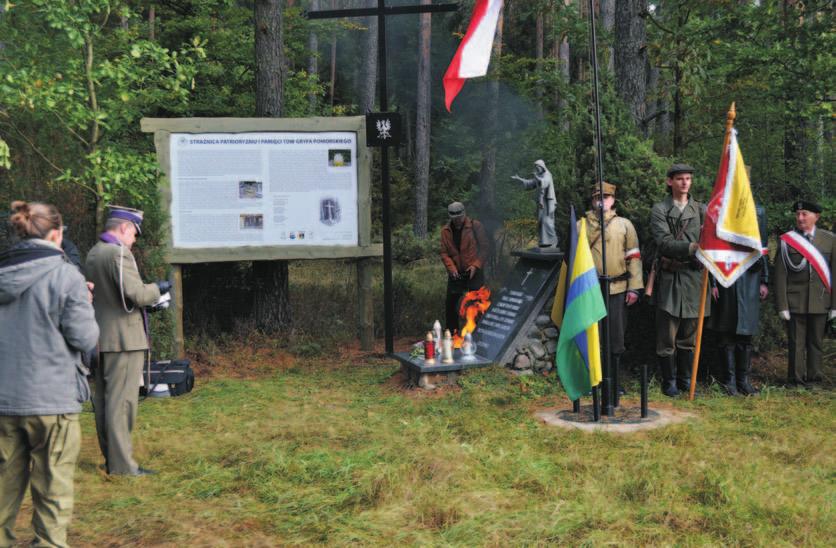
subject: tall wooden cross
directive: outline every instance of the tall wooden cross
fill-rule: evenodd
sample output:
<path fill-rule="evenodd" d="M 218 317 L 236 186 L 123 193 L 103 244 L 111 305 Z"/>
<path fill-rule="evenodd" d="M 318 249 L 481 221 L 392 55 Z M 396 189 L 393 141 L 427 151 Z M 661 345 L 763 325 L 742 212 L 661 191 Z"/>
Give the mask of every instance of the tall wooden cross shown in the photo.
<path fill-rule="evenodd" d="M 457 3 L 440 4 L 385 6 L 385 0 L 378 0 L 377 7 L 314 11 L 305 13 L 308 19 L 326 19 L 348 17 L 359 17 L 376 16 L 378 20 L 378 87 L 380 110 L 384 112 L 388 111 L 387 88 L 386 40 L 386 16 L 393 15 L 432 13 L 456 11 L 458 7 Z M 391 221 L 390 216 L 391 203 L 388 147 L 385 143 L 381 148 L 381 165 L 383 221 L 384 303 L 385 348 L 387 353 L 393 353 L 393 323 L 394 313 L 392 287 Z"/>

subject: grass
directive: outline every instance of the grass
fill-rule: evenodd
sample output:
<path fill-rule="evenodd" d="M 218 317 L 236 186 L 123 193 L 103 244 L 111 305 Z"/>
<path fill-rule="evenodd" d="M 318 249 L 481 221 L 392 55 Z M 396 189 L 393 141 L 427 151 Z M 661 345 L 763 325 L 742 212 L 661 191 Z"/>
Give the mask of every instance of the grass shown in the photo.
<path fill-rule="evenodd" d="M 832 392 L 801 392 L 769 387 L 757 398 L 724 398 L 714 389 L 692 403 L 680 399 L 671 403 L 700 417 L 689 423 L 627 436 L 554 430 L 533 419 L 533 409 L 568 404 L 551 377 L 515 378 L 497 367 L 463 376 L 460 387 L 429 395 L 401 389 L 394 378 L 398 367 L 379 355 L 327 349 L 327 356 L 300 358 L 272 345 L 249 343 L 232 348 L 209 369 L 200 362 L 197 388 L 188 396 L 143 402 L 134 437 L 138 462 L 162 473 L 147 478 L 109 478 L 100 470 L 92 413 L 83 413 L 83 448 L 76 479 L 76 508 L 69 541 L 76 546 L 164 545 L 261 546 L 288 545 L 680 545 L 830 545 L 834 536 L 834 402 Z M 29 498 L 18 521 L 19 537 L 28 540 Z M 651 405 L 671 405 L 654 390 Z"/>

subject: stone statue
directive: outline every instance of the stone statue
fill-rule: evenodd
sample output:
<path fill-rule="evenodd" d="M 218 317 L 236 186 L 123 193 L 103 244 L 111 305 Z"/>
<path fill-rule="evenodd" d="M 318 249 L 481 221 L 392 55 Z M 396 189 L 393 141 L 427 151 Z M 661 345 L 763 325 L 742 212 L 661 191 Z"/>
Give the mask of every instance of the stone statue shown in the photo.
<path fill-rule="evenodd" d="M 556 202 L 553 179 L 543 160 L 537 160 L 534 165 L 534 179 L 525 179 L 515 175 L 511 178 L 521 182 L 525 190 L 537 189 L 535 200 L 537 206 L 539 241 L 539 248 L 557 247 L 558 241 L 554 221 L 554 216 L 556 208 Z"/>

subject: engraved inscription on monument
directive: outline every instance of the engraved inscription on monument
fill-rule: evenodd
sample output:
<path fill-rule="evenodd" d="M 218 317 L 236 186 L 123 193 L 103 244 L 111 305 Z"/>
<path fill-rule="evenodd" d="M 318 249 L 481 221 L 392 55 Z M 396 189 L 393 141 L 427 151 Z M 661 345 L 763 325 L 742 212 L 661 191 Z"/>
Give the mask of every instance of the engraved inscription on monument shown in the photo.
<path fill-rule="evenodd" d="M 474 336 L 478 354 L 492 360 L 498 359 L 513 340 L 521 325 L 530 315 L 535 302 L 542 294 L 559 265 L 559 262 L 544 262 L 520 258 L 508 277 L 505 286 L 492 295 L 492 305 L 478 323 Z"/>

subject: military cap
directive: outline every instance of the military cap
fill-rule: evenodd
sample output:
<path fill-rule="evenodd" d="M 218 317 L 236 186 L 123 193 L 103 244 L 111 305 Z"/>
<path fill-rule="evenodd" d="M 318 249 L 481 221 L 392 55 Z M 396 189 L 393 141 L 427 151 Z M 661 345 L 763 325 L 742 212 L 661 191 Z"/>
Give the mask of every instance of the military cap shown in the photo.
<path fill-rule="evenodd" d="M 816 203 L 811 201 L 802 200 L 798 200 L 793 203 L 792 210 L 794 212 L 801 210 L 806 210 L 811 212 L 820 214 L 822 210 L 820 205 Z"/>
<path fill-rule="evenodd" d="M 608 195 L 615 196 L 617 186 L 613 184 L 607 182 L 603 182 L 603 192 L 605 196 Z M 594 198 L 600 195 L 600 185 L 596 183 L 592 187 L 592 197 Z"/>
<path fill-rule="evenodd" d="M 681 173 L 694 173 L 694 168 L 687 164 L 681 163 L 676 163 L 671 166 L 667 172 L 667 177 L 671 178 L 675 175 Z"/>
<path fill-rule="evenodd" d="M 451 218 L 462 216 L 465 214 L 465 207 L 463 203 L 459 202 L 452 202 L 448 207 L 448 216 Z"/>
<path fill-rule="evenodd" d="M 137 230 L 137 233 L 141 233 L 141 225 L 143 220 L 144 214 L 141 210 L 115 205 L 108 205 L 108 220 L 115 219 L 121 220 L 133 223 Z"/>

